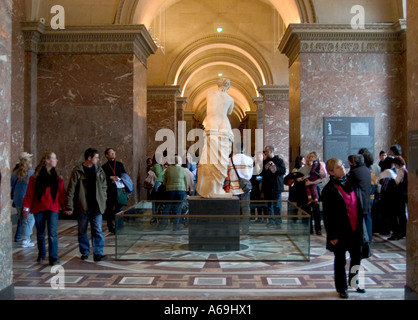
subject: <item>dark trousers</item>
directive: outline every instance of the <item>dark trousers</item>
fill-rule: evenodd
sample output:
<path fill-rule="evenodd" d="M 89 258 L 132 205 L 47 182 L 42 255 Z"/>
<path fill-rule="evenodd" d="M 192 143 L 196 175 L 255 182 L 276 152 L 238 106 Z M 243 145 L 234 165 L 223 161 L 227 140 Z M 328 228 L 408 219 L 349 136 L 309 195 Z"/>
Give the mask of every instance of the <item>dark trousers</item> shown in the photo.
<path fill-rule="evenodd" d="M 108 198 L 106 204 L 106 209 L 104 215 L 105 220 L 106 218 L 107 226 L 110 232 L 114 232 L 115 228 L 113 222 L 115 219 L 115 215 L 121 211 L 122 210 L 121 206 L 117 203 L 117 192 L 116 188 L 112 188 L 108 193 L 107 196 Z"/>
<path fill-rule="evenodd" d="M 311 217 L 310 222 L 310 231 L 312 234 L 315 227 L 315 232 L 320 232 L 321 230 L 321 216 L 319 208 L 319 205 L 314 203 L 312 203 L 303 207 L 302 207 L 306 212 L 310 214 Z"/>
<path fill-rule="evenodd" d="M 352 239 L 346 241 L 337 243 L 334 253 L 335 257 L 334 262 L 334 278 L 336 290 L 338 292 L 343 292 L 348 289 L 348 284 L 352 287 L 357 288 L 358 283 L 353 279 L 358 272 L 360 266 L 361 258 L 361 239 L 356 239 L 352 238 Z M 345 267 L 346 265 L 346 254 L 347 250 L 350 254 L 350 266 L 349 273 L 348 282 L 347 284 L 347 275 Z"/>

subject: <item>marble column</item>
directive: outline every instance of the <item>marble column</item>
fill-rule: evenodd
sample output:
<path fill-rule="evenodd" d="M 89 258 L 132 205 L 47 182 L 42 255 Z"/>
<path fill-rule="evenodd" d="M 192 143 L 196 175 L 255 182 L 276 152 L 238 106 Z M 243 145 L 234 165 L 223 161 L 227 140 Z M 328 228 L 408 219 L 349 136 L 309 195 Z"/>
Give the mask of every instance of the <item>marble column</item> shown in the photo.
<path fill-rule="evenodd" d="M 348 25 L 291 24 L 278 48 L 289 57 L 290 133 L 290 144 L 292 163 L 298 154 L 306 155 L 309 151 L 317 151 L 322 159 L 323 153 L 323 117 L 375 117 L 375 149 L 371 150 L 376 155 L 381 149 L 386 150 L 395 142 L 401 144 L 406 150 L 406 117 L 405 113 L 406 103 L 405 50 L 405 20 L 392 24 L 378 24 L 366 25 L 366 31 L 353 30 Z"/>
<path fill-rule="evenodd" d="M 408 104 L 407 111 L 408 117 L 407 128 L 409 135 L 408 143 L 410 152 L 408 162 L 409 167 L 408 184 L 408 208 L 409 218 L 407 228 L 407 259 L 406 277 L 405 298 L 418 300 L 418 161 L 416 156 L 418 148 L 418 58 L 417 54 L 418 48 L 418 0 L 408 1 L 408 5 L 407 54 L 407 98 Z"/>
<path fill-rule="evenodd" d="M 189 141 L 187 140 L 187 136 L 190 132 L 191 130 L 196 128 L 196 123 L 194 118 L 195 112 L 191 110 L 184 110 L 184 120 L 186 123 L 186 149 L 189 150 L 190 146 L 193 145 L 197 139 L 195 139 L 195 141 Z"/>
<path fill-rule="evenodd" d="M 269 145 L 275 147 L 275 154 L 284 160 L 287 169 L 289 169 L 289 99 L 288 88 L 272 85 L 258 87 L 258 90 L 263 97 L 263 118 L 264 140 L 264 146 Z"/>
<path fill-rule="evenodd" d="M 12 56 L 12 0 L 5 0 L 0 2 L 0 33 L 1 37 L 0 46 L 0 140 L 0 238 L 0 300 L 10 300 L 14 298 L 14 293 L 12 263 L 12 225 L 10 216 L 11 212 L 10 197 L 11 149 L 11 104 L 12 100 L 11 96 Z"/>
<path fill-rule="evenodd" d="M 24 69 L 23 73 L 24 77 L 24 84 L 23 111 L 22 113 L 23 117 L 21 125 L 23 125 L 23 143 L 21 147 L 26 151 L 34 155 L 33 160 L 34 165 L 38 162 L 37 141 L 37 99 L 38 95 L 37 88 L 37 80 L 39 41 L 40 43 L 41 34 L 45 32 L 45 25 L 40 23 L 27 23 L 20 26 L 23 34 L 25 47 L 24 54 Z M 14 123 L 13 128 L 19 125 Z"/>
<path fill-rule="evenodd" d="M 261 97 L 254 97 L 253 100 L 253 102 L 256 108 L 257 112 L 257 129 L 263 129 L 264 125 L 263 120 L 263 113 L 264 115 L 263 106 L 263 98 Z"/>
<path fill-rule="evenodd" d="M 122 161 L 135 184 L 136 191 L 131 198 L 132 203 L 146 197 L 141 188 L 136 188 L 145 177 L 146 156 L 144 140 L 146 142 L 146 61 L 148 56 L 156 51 L 156 47 L 144 26 L 68 27 L 64 30 L 55 31 L 48 28 L 39 31 L 39 26 L 24 22 L 23 27 L 29 33 L 32 27 L 32 34 L 40 33 L 40 39 L 37 45 L 36 112 L 36 144 L 38 157 L 45 151 L 50 150 L 55 152 L 59 160 L 59 168 L 62 172 L 66 184 L 73 168 L 83 160 L 84 151 L 91 146 L 100 151 L 101 164 L 105 164 L 104 150 L 109 146 L 117 151 L 117 160 Z"/>
<path fill-rule="evenodd" d="M 166 141 L 156 141 L 156 134 L 161 129 L 168 129 L 172 131 L 175 138 L 177 135 L 177 96 L 180 92 L 180 86 L 154 86 L 148 87 L 147 96 L 147 120 L 148 118 L 147 127 L 148 140 L 147 149 L 147 153 L 151 158 L 155 153 L 157 148 Z M 177 152 L 177 142 L 175 148 Z"/>
<path fill-rule="evenodd" d="M 246 113 L 247 117 L 246 124 L 246 128 L 244 129 L 249 129 L 251 133 L 251 145 L 250 152 L 251 150 L 251 155 L 255 154 L 255 145 L 256 135 L 255 135 L 258 124 L 258 111 L 256 110 L 254 111 L 247 111 Z M 257 147 L 260 148 L 258 149 L 265 147 L 261 145 Z"/>
<path fill-rule="evenodd" d="M 18 157 L 23 150 L 31 152 L 32 150 L 26 148 L 24 145 L 26 135 L 24 122 L 25 120 L 25 71 L 25 43 L 22 38 L 21 20 L 22 22 L 25 18 L 25 7 L 24 0 L 14 0 L 13 3 L 12 26 L 12 79 L 11 95 L 12 99 L 11 124 L 11 135 L 12 139 L 11 158 L 12 164 L 18 161 Z"/>

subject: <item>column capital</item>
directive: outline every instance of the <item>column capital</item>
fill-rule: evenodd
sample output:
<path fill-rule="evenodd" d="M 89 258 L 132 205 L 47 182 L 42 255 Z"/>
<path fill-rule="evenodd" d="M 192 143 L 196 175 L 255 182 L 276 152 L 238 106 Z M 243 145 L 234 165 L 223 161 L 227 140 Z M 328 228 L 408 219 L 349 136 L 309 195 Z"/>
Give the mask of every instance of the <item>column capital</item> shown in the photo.
<path fill-rule="evenodd" d="M 25 43 L 25 51 L 27 52 L 31 52 L 38 53 L 41 36 L 45 31 L 46 27 L 45 25 L 39 22 L 23 22 L 25 23 L 21 23 L 21 27 Z"/>
<path fill-rule="evenodd" d="M 189 101 L 189 98 L 187 97 L 177 97 L 177 109 L 179 110 L 183 110 L 183 112 L 185 108 Z"/>
<path fill-rule="evenodd" d="M 181 86 L 177 85 L 178 86 L 151 86 L 147 88 L 147 94 L 148 100 L 169 100 L 176 101 L 181 98 L 177 98 L 177 96 L 181 91 Z"/>
<path fill-rule="evenodd" d="M 370 53 L 393 52 L 402 52 L 406 50 L 406 43 L 405 39 L 406 29 L 406 20 L 402 19 L 394 23 L 378 23 L 366 24 L 364 29 L 353 29 L 351 25 L 341 24 L 290 24 L 282 40 L 279 45 L 279 50 L 289 58 L 289 66 L 291 66 L 300 53 L 343 53 L 347 52 L 352 53 Z"/>
<path fill-rule="evenodd" d="M 79 53 L 111 54 L 132 53 L 146 66 L 146 61 L 149 56 L 157 51 L 157 47 L 151 37 L 144 25 L 113 25 L 91 26 L 68 26 L 63 29 L 55 30 L 38 22 L 22 22 L 22 28 L 27 42 L 26 47 L 26 51 L 33 51 L 41 53 Z M 28 42 L 33 38 L 35 34 L 39 39 L 37 46 Z"/>
<path fill-rule="evenodd" d="M 263 101 L 288 101 L 289 99 L 289 90 L 288 86 L 271 85 L 268 85 L 264 86 L 260 86 L 256 89 L 261 93 L 263 97 Z"/>

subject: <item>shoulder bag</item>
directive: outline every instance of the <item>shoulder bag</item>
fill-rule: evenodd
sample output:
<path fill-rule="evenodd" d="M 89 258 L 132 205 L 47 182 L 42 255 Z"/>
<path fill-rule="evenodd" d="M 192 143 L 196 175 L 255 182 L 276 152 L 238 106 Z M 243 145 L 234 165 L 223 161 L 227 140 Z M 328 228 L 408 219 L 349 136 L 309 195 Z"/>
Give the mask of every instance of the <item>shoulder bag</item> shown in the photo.
<path fill-rule="evenodd" d="M 231 157 L 231 161 L 235 171 L 238 178 L 239 185 L 240 187 L 244 192 L 245 193 L 250 192 L 252 189 L 252 183 L 248 180 L 240 177 L 236 168 L 233 161 L 233 157 Z"/>

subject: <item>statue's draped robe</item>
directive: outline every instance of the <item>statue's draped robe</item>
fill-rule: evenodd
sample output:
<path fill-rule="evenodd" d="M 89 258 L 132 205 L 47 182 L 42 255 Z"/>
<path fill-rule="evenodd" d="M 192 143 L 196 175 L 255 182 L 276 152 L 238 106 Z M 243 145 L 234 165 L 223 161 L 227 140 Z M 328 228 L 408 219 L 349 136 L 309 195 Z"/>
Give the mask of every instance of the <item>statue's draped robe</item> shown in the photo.
<path fill-rule="evenodd" d="M 225 194 L 225 192 L 222 187 L 228 172 L 229 156 L 231 152 L 231 149 L 234 136 L 229 130 L 206 130 L 205 135 L 204 144 L 198 167 L 198 176 L 196 190 L 199 195 L 206 198 L 215 198 L 218 196 Z"/>

